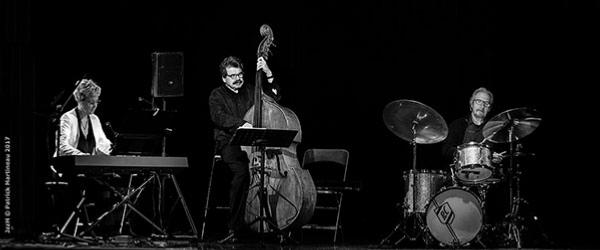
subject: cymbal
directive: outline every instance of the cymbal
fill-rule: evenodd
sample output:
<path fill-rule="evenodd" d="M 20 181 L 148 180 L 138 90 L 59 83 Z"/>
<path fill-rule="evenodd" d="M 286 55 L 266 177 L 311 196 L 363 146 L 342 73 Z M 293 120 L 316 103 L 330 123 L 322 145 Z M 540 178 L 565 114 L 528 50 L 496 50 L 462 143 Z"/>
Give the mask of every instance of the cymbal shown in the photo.
<path fill-rule="evenodd" d="M 397 136 L 412 143 L 413 139 L 418 144 L 431 144 L 439 142 L 445 139 L 448 133 L 448 128 L 444 119 L 434 110 L 426 105 L 416 101 L 410 100 L 396 100 L 386 105 L 383 112 L 383 119 L 386 126 L 389 130 Z"/>
<path fill-rule="evenodd" d="M 507 110 L 495 116 L 486 123 L 483 129 L 483 136 L 488 140 L 497 143 L 502 143 L 520 140 L 521 139 L 530 134 L 538 127 L 542 119 L 537 111 L 533 109 L 523 107 Z M 509 135 L 511 130 L 512 128 L 512 137 Z"/>

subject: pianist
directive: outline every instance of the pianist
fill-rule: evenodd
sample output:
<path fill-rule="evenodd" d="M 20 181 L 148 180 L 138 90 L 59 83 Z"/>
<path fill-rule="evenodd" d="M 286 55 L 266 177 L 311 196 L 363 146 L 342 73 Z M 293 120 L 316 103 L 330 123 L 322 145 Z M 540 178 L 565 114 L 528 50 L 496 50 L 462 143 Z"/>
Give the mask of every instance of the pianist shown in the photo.
<path fill-rule="evenodd" d="M 101 88 L 92 79 L 83 79 L 77 82 L 77 87 L 73 94 L 78 106 L 64 113 L 61 117 L 60 121 L 58 147 L 58 156 L 73 155 L 109 155 L 111 151 L 111 142 L 104 133 L 100 120 L 94 113 L 100 101 Z"/>
<path fill-rule="evenodd" d="M 66 112 L 61 116 L 59 129 L 57 133 L 58 138 L 57 156 L 88 155 L 108 155 L 111 153 L 112 143 L 107 137 L 104 132 L 99 118 L 94 113 L 100 102 L 101 87 L 92 79 L 83 79 L 76 82 L 77 86 L 73 94 L 78 106 Z M 86 212 L 91 219 L 96 218 L 104 211 L 108 211 L 116 201 L 111 192 L 110 186 L 118 186 L 119 179 L 114 179 L 108 172 L 104 175 L 87 177 L 82 174 L 83 179 L 73 179 L 73 184 L 69 184 L 77 187 L 77 190 L 85 190 L 85 196 L 87 200 Z M 117 225 L 119 218 L 119 213 L 111 213 L 102 220 L 98 227 L 93 232 L 103 235 L 107 235 L 118 234 Z M 51 166 L 52 171 L 59 176 L 63 175 L 59 173 Z"/>

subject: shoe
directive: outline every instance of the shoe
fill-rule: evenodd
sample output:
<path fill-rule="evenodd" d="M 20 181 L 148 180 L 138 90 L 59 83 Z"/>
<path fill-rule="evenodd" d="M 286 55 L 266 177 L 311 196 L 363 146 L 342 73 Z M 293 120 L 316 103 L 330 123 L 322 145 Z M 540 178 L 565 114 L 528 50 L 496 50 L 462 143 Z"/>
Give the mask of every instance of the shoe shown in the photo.
<path fill-rule="evenodd" d="M 229 234 L 224 238 L 218 241 L 219 244 L 232 244 L 237 243 L 239 239 L 238 238 L 236 233 L 234 233 L 236 232 L 231 230 L 227 233 Z"/>

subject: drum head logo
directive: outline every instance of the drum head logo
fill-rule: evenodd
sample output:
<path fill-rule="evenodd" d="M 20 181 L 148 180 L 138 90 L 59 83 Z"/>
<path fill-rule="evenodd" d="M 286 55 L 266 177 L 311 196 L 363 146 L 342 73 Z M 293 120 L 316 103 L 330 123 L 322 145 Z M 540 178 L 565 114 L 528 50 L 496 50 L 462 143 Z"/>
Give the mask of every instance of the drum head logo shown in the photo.
<path fill-rule="evenodd" d="M 448 202 L 446 202 L 441 205 L 436 213 L 437 217 L 442 224 L 451 224 L 453 221 L 455 217 L 455 215 L 450 206 Z"/>

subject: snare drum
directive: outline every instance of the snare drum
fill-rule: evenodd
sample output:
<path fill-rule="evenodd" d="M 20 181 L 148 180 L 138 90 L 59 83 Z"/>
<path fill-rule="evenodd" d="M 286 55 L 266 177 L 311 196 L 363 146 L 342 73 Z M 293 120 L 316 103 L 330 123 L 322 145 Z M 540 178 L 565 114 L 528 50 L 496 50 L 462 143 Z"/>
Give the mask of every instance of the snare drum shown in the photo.
<path fill-rule="evenodd" d="M 492 177 L 495 168 L 492 165 L 492 153 L 488 145 L 472 142 L 471 142 L 458 146 L 455 156 L 454 172 L 458 180 L 464 183 L 478 183 Z"/>
<path fill-rule="evenodd" d="M 428 230 L 432 236 L 442 244 L 455 247 L 464 245 L 476 237 L 483 225 L 483 213 L 479 197 L 464 187 L 451 187 L 442 189 L 427 205 L 426 221 Z"/>
<path fill-rule="evenodd" d="M 427 204 L 432 197 L 443 187 L 449 185 L 451 182 L 451 178 L 448 172 L 440 170 L 432 170 L 422 169 L 420 170 L 408 170 L 403 172 L 404 188 L 405 186 L 406 193 L 404 201 L 404 207 L 406 212 L 411 213 L 418 212 L 425 213 Z"/>

